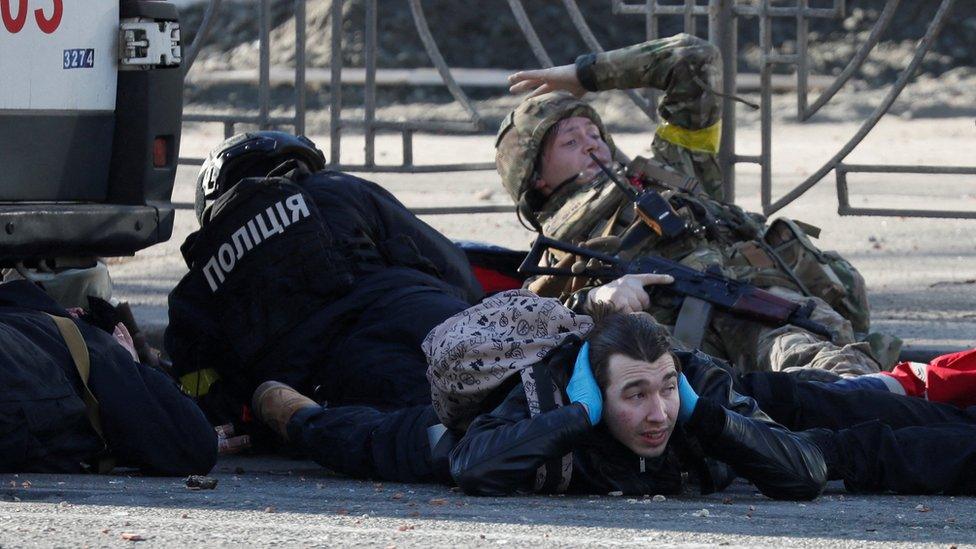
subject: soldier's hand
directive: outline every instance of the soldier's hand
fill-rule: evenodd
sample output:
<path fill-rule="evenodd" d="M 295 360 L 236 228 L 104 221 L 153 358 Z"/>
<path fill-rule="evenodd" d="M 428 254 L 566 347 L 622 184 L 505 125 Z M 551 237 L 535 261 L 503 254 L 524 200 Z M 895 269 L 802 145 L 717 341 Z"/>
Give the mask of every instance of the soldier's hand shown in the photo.
<path fill-rule="evenodd" d="M 619 278 L 609 283 L 591 290 L 587 297 L 587 308 L 590 313 L 596 306 L 609 305 L 614 311 L 626 314 L 645 310 L 650 304 L 650 299 L 644 288 L 646 286 L 672 283 L 674 279 L 670 275 L 648 274 L 630 274 Z"/>
<path fill-rule="evenodd" d="M 581 85 L 576 73 L 576 68 L 574 64 L 560 66 L 544 69 L 521 71 L 513 74 L 508 77 L 511 93 L 517 94 L 532 90 L 527 98 L 559 90 L 567 91 L 577 97 L 584 95 L 587 90 Z"/>

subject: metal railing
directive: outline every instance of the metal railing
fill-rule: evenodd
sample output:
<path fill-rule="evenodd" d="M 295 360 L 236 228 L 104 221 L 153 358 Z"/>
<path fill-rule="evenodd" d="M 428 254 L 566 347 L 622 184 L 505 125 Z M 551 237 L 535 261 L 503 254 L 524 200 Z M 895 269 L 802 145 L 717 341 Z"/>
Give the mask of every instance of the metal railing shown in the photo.
<path fill-rule="evenodd" d="M 849 206 L 846 173 L 976 174 L 976 167 L 902 166 L 868 166 L 847 164 L 843 162 L 882 118 L 911 79 L 947 21 L 955 0 L 943 0 L 909 62 L 880 104 L 835 155 L 801 183 L 774 201 L 772 183 L 772 75 L 777 66 L 793 66 L 797 76 L 797 119 L 808 121 L 858 72 L 891 23 L 901 0 L 888 0 L 869 36 L 833 82 L 810 104 L 809 25 L 811 19 L 844 19 L 846 12 L 846 0 L 833 0 L 829 7 L 810 7 L 810 0 L 793 0 L 789 6 L 773 0 L 694 0 L 662 5 L 659 0 L 609 0 L 613 15 L 643 15 L 647 40 L 657 38 L 660 18 L 682 17 L 684 32 L 697 34 L 699 18 L 708 20 L 708 38 L 723 52 L 723 119 L 719 162 L 724 174 L 726 197 L 735 200 L 735 164 L 750 163 L 760 165 L 760 190 L 763 213 L 770 214 L 783 208 L 835 172 L 840 215 L 881 215 L 976 218 L 976 212 L 853 208 Z M 420 0 L 408 0 L 415 28 L 430 60 L 446 88 L 467 115 L 467 121 L 410 120 L 390 121 L 377 119 L 376 91 L 378 1 L 365 0 L 364 57 L 364 114 L 362 120 L 349 120 L 342 117 L 343 27 L 343 0 L 332 0 L 330 17 L 331 39 L 328 167 L 345 171 L 414 173 L 486 170 L 494 169 L 493 161 L 415 165 L 412 142 L 416 133 L 469 135 L 493 133 L 455 78 L 434 39 Z M 294 0 L 295 35 L 294 114 L 290 116 L 270 116 L 270 0 L 257 0 L 259 31 L 258 102 L 257 113 L 185 114 L 184 121 L 223 123 L 225 136 L 231 136 L 240 123 L 265 128 L 291 126 L 297 134 L 306 131 L 306 2 L 316 0 Z M 735 94 L 738 75 L 737 37 L 740 20 L 756 21 L 759 26 L 760 66 L 760 154 L 743 156 L 736 151 L 736 102 L 730 97 Z M 510 10 L 541 67 L 554 65 L 526 12 L 522 0 L 507 0 Z M 206 39 L 223 2 L 211 0 L 196 36 L 187 53 L 184 68 L 188 72 Z M 400 135 L 402 156 L 400 164 L 377 164 L 375 158 L 376 136 L 380 133 Z M 603 51 L 575 0 L 561 0 L 567 14 L 586 46 L 595 52 Z M 772 27 L 776 18 L 796 21 L 796 53 L 774 51 Z M 365 139 L 363 164 L 342 162 L 343 131 L 349 129 L 362 130 Z M 651 90 L 626 92 L 650 120 L 656 120 L 656 96 Z M 509 206 L 476 206 L 459 208 L 425 208 L 423 213 L 459 213 L 511 211 Z M 201 164 L 202 158 L 180 158 L 181 163 Z"/>

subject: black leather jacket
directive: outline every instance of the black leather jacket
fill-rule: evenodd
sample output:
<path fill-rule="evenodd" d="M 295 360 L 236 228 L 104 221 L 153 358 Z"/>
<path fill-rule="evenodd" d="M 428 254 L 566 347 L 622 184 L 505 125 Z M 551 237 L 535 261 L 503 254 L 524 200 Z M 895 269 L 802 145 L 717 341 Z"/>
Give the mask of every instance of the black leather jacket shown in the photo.
<path fill-rule="evenodd" d="M 682 370 L 700 398 L 690 421 L 677 426 L 662 457 L 642 459 L 614 439 L 602 424 L 592 428 L 583 405 L 575 403 L 531 417 L 522 384 L 517 385 L 494 410 L 478 417 L 452 451 L 449 458 L 452 476 L 465 493 L 480 495 L 501 495 L 534 490 L 537 468 L 572 453 L 572 468 L 568 491 L 586 493 L 671 494 L 680 492 L 685 471 L 698 480 L 703 494 L 723 489 L 738 475 L 749 480 L 766 496 L 777 499 L 809 500 L 818 497 L 826 482 L 826 466 L 822 453 L 813 444 L 772 421 L 751 399 L 733 392 L 731 377 L 717 360 L 701 353 L 675 352 Z M 549 358 L 553 382 L 565 394 L 565 386 L 580 342 L 571 341 L 554 351 Z"/>

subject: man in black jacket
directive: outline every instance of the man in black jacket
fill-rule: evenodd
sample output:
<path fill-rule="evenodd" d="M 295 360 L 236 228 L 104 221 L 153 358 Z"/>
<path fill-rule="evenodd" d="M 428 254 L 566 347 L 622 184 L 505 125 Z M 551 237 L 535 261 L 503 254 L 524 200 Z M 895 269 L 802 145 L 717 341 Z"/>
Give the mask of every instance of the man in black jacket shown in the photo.
<path fill-rule="evenodd" d="M 136 362 L 134 352 L 119 343 L 126 336 L 121 324 L 114 326 L 117 337 L 82 320 L 77 320 L 33 283 L 21 280 L 0 284 L 0 472 L 78 473 L 88 470 L 109 471 L 112 464 L 137 468 L 148 474 L 170 475 L 207 474 L 217 458 L 217 436 L 201 411 L 165 373 Z"/>
<path fill-rule="evenodd" d="M 498 407 L 474 420 L 450 455 L 451 474 L 467 494 L 501 495 L 524 491 L 620 492 L 635 494 L 680 492 L 683 471 L 694 473 L 704 493 L 725 488 L 737 475 L 748 479 L 769 497 L 784 499 L 815 499 L 829 479 L 843 479 L 851 490 L 914 493 L 976 493 L 976 474 L 970 465 L 976 457 L 976 426 L 970 411 L 875 391 L 853 392 L 836 391 L 823 384 L 796 381 L 785 374 L 770 373 L 750 374 L 748 384 L 772 383 L 794 395 L 799 390 L 827 398 L 836 410 L 818 418 L 817 406 L 793 412 L 794 420 L 838 430 L 816 429 L 794 433 L 770 419 L 752 399 L 733 392 L 731 376 L 719 363 L 700 353 L 670 352 L 667 333 L 647 315 L 613 315 L 599 323 L 582 346 L 578 340 L 559 347 L 547 360 L 552 379 L 568 405 L 533 415 L 522 384 L 515 387 Z M 576 361 L 571 372 L 565 367 Z"/>
<path fill-rule="evenodd" d="M 437 417 L 428 413 L 430 394 L 421 342 L 431 328 L 480 299 L 482 291 L 462 250 L 416 217 L 380 185 L 338 172 L 324 171 L 324 156 L 309 140 L 280 132 L 264 131 L 238 135 L 215 147 L 199 174 L 197 203 L 201 229 L 188 237 L 181 250 L 190 270 L 169 296 L 169 322 L 165 343 L 183 385 L 198 395 L 215 425 L 238 418 L 221 416 L 224 410 L 241 410 L 262 383 L 274 379 L 297 389 L 302 399 L 270 386 L 258 392 L 264 402 L 290 410 L 307 403 L 328 402 L 329 412 L 319 425 L 320 430 L 343 439 L 345 446 L 365 447 L 390 454 L 389 467 L 410 467 L 397 457 L 396 432 L 423 432 Z M 350 404 L 388 412 L 375 424 L 332 412 Z M 313 458 L 327 461 L 344 447 L 324 441 L 308 451 Z"/>

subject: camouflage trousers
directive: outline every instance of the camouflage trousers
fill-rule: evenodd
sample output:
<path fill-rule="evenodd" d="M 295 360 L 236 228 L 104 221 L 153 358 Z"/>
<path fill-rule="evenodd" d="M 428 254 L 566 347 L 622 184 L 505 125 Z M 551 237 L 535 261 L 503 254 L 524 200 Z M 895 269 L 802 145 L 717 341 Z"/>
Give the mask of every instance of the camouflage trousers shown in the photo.
<path fill-rule="evenodd" d="M 702 350 L 707 353 L 727 359 L 743 371 L 792 371 L 805 368 L 821 369 L 846 377 L 879 372 L 883 366 L 876 356 L 876 352 L 868 342 L 856 342 L 850 322 L 818 298 L 812 298 L 817 303 L 811 318 L 828 327 L 835 335 L 833 342 L 791 325 L 776 327 L 750 321 L 721 312 L 716 311 L 702 344 Z M 772 293 L 800 303 L 810 299 L 790 290 L 775 287 L 767 289 Z"/>

